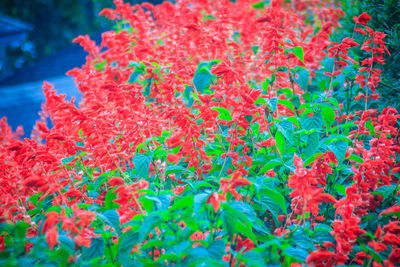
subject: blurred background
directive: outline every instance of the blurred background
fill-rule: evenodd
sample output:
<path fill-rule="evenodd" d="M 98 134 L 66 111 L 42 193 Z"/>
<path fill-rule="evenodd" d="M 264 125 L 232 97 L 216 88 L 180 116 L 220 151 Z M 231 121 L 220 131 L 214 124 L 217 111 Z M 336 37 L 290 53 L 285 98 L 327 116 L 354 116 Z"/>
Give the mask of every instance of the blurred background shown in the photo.
<path fill-rule="evenodd" d="M 82 66 L 85 62 L 86 54 L 80 46 L 71 42 L 77 35 L 87 34 L 99 44 L 101 33 L 106 30 L 112 30 L 113 23 L 98 14 L 104 7 L 114 7 L 113 0 L 0 0 L 0 118 L 6 116 L 14 131 L 20 125 L 24 127 L 25 136 L 29 137 L 33 126 L 39 117 L 38 113 L 44 100 L 41 87 L 44 80 L 53 83 L 58 92 L 66 94 L 69 100 L 73 95 L 79 103 L 80 95 L 72 79 L 64 74 L 70 69 Z M 344 38 L 352 35 L 354 25 L 353 16 L 357 16 L 364 12 L 370 13 L 372 19 L 369 24 L 374 30 L 384 32 L 387 36 L 385 40 L 392 56 L 386 55 L 382 81 L 378 88 L 382 97 L 380 101 L 382 107 L 391 105 L 400 110 L 400 0 L 337 0 L 342 6 L 346 13 L 346 17 L 341 20 L 342 28 L 332 35 L 332 41 L 339 42 Z M 133 4 L 148 2 L 159 4 L 163 0 L 123 0 Z"/>
<path fill-rule="evenodd" d="M 72 79 L 64 74 L 70 69 L 82 66 L 85 62 L 86 54 L 78 44 L 73 44 L 71 40 L 80 35 L 87 34 L 99 44 L 101 40 L 101 32 L 112 29 L 114 23 L 97 14 L 105 7 L 114 7 L 113 0 L 0 0 L 0 118 L 6 116 L 14 131 L 19 125 L 23 126 L 25 135 L 29 137 L 33 126 L 39 117 L 38 113 L 44 100 L 44 96 L 41 87 L 44 80 L 51 82 L 60 93 L 66 94 L 68 100 L 73 96 L 77 99 L 76 104 L 80 99 L 80 95 Z M 148 2 L 159 4 L 163 0 L 124 0 L 133 4 Z"/>

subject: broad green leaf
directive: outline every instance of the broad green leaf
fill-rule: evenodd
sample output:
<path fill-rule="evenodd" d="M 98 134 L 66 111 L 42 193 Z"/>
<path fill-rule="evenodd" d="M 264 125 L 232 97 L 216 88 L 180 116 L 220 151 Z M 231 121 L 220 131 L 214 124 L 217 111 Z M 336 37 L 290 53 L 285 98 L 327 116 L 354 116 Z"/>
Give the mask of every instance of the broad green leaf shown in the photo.
<path fill-rule="evenodd" d="M 307 234 L 303 231 L 294 231 L 293 233 L 293 237 L 294 241 L 297 246 L 306 250 L 315 250 L 315 247 L 308 233 Z"/>
<path fill-rule="evenodd" d="M 271 109 L 273 113 L 275 113 L 278 102 L 278 99 L 274 97 L 275 98 L 267 99 L 266 100 L 267 103 Z"/>
<path fill-rule="evenodd" d="M 343 162 L 345 157 L 346 152 L 348 147 L 348 143 L 347 142 L 342 140 L 338 140 L 338 141 L 331 143 L 330 142 L 327 146 L 328 150 L 332 151 L 335 155 L 338 160 L 339 164 Z"/>
<path fill-rule="evenodd" d="M 63 234 L 60 234 L 58 239 L 62 248 L 63 246 L 71 255 L 75 253 L 75 244 L 70 238 Z"/>
<path fill-rule="evenodd" d="M 318 150 L 319 146 L 319 134 L 318 132 L 314 132 L 310 134 L 309 133 L 307 141 L 307 145 L 304 152 L 305 154 L 305 158 L 307 159 L 310 157 Z"/>
<path fill-rule="evenodd" d="M 264 197 L 266 197 L 270 199 L 279 206 L 280 209 L 286 214 L 287 214 L 286 201 L 283 195 L 276 191 L 268 188 L 263 188 L 260 190 L 260 194 Z"/>
<path fill-rule="evenodd" d="M 152 158 L 151 156 L 143 154 L 139 154 L 134 157 L 133 161 L 134 167 L 135 165 L 136 172 L 139 176 L 140 178 L 144 178 L 144 179 L 148 178 L 149 174 L 149 169 Z"/>
<path fill-rule="evenodd" d="M 148 241 L 147 243 L 142 246 L 141 247 L 142 251 L 143 250 L 154 247 L 161 247 L 165 246 L 164 242 L 163 242 L 159 240 L 151 240 L 153 241 Z"/>
<path fill-rule="evenodd" d="M 110 190 L 106 193 L 105 202 L 105 209 L 110 210 L 116 208 L 117 208 L 117 203 L 116 203 L 112 201 L 116 198 L 117 194 L 112 191 L 114 190 Z"/>
<path fill-rule="evenodd" d="M 266 1 L 261 1 L 255 4 L 254 3 L 252 7 L 255 9 L 263 9 L 266 4 Z"/>
<path fill-rule="evenodd" d="M 335 114 L 334 109 L 326 106 L 320 106 L 322 109 L 321 116 L 322 114 L 323 119 L 329 128 L 330 128 L 335 120 Z"/>
<path fill-rule="evenodd" d="M 257 243 L 257 239 L 253 232 L 252 228 L 250 225 L 246 225 L 239 221 L 236 221 L 235 228 L 238 232 L 239 233 L 248 238 L 255 243 Z"/>
<path fill-rule="evenodd" d="M 99 258 L 104 256 L 105 245 L 103 240 L 100 236 L 100 238 L 92 238 L 91 241 L 91 245 L 89 248 L 85 247 L 82 247 L 82 256 L 83 260 L 90 260 L 95 258 Z"/>
<path fill-rule="evenodd" d="M 291 102 L 287 100 L 279 99 L 278 102 L 278 104 L 284 105 L 285 106 L 295 113 L 296 115 L 296 111 L 294 106 Z"/>
<path fill-rule="evenodd" d="M 110 226 L 119 234 L 121 234 L 120 223 L 119 215 L 117 211 L 115 210 L 108 210 L 106 211 L 97 215 L 102 219 Z"/>
<path fill-rule="evenodd" d="M 288 120 L 286 121 L 289 121 L 293 123 L 293 124 L 297 126 L 297 128 L 300 128 L 300 122 L 298 117 L 290 117 L 286 119 Z"/>
<path fill-rule="evenodd" d="M 168 175 L 172 173 L 176 173 L 189 172 L 191 172 L 187 170 L 187 169 L 179 165 L 171 165 L 167 167 L 165 175 Z"/>
<path fill-rule="evenodd" d="M 197 91 L 201 92 L 201 93 L 210 86 L 213 76 L 209 70 L 207 68 L 203 67 L 196 72 L 193 79 L 193 83 Z"/>
<path fill-rule="evenodd" d="M 303 116 L 300 120 L 302 128 L 308 130 L 314 129 L 318 130 L 322 127 L 323 123 L 323 119 L 320 113 L 314 113 L 313 117 L 311 117 L 307 115 Z"/>
<path fill-rule="evenodd" d="M 289 248 L 285 248 L 282 252 L 284 255 L 289 256 L 301 262 L 305 262 L 307 257 L 308 257 L 309 253 L 308 254 L 307 250 L 297 247 L 287 247 Z"/>
<path fill-rule="evenodd" d="M 119 238 L 117 255 L 120 262 L 123 266 L 128 266 L 128 265 L 130 254 L 133 248 L 138 242 L 139 237 L 139 233 L 132 230 L 131 230 L 124 233 L 121 238 Z"/>
<path fill-rule="evenodd" d="M 261 97 L 259 98 L 253 103 L 257 105 L 258 104 L 265 104 L 268 102 L 263 98 Z"/>
<path fill-rule="evenodd" d="M 284 135 L 279 131 L 277 131 L 275 135 L 275 138 L 276 144 L 280 153 L 283 154 L 284 154 L 286 145 L 286 141 Z"/>
<path fill-rule="evenodd" d="M 210 257 L 211 258 L 218 261 L 222 261 L 222 258 L 225 253 L 225 245 L 224 241 L 220 240 L 216 240 L 209 245 L 207 249 L 208 253 L 208 254 Z"/>
<path fill-rule="evenodd" d="M 314 230 L 312 234 L 312 238 L 317 241 L 320 242 L 330 242 L 335 243 L 335 239 L 332 235 L 331 233 L 333 230 L 330 226 L 323 224 L 317 224 L 314 228 Z"/>
<path fill-rule="evenodd" d="M 283 164 L 281 160 L 277 158 L 271 160 L 261 168 L 260 173 L 263 174 L 264 174 L 269 170 L 277 166 L 281 166 Z"/>
<path fill-rule="evenodd" d="M 292 123 L 293 122 L 287 121 L 286 120 L 276 124 L 276 125 L 280 132 L 282 133 L 289 143 L 291 143 L 293 138 L 294 127 Z"/>
<path fill-rule="evenodd" d="M 301 87 L 303 91 L 306 91 L 308 87 L 309 81 L 309 71 L 306 69 L 302 67 L 297 67 L 296 75 L 295 75 L 294 79 L 297 84 Z"/>
<path fill-rule="evenodd" d="M 375 132 L 375 128 L 372 123 L 371 120 L 368 120 L 365 124 L 365 125 L 369 130 L 372 135 L 373 135 L 377 134 Z"/>
<path fill-rule="evenodd" d="M 222 120 L 228 121 L 232 121 L 232 116 L 231 118 L 230 112 L 229 110 L 221 107 L 212 107 L 211 110 L 215 110 L 219 112 L 219 118 Z"/>
<path fill-rule="evenodd" d="M 296 46 L 298 47 L 293 47 L 290 49 L 288 50 L 290 51 L 298 58 L 301 60 L 304 65 L 304 56 L 303 47 Z"/>
<path fill-rule="evenodd" d="M 392 185 L 391 186 L 387 185 L 377 188 L 373 193 L 372 191 L 371 195 L 380 195 L 384 197 L 384 199 L 388 198 L 389 196 L 393 194 L 393 193 L 396 188 L 396 186 Z"/>
<path fill-rule="evenodd" d="M 346 194 L 346 187 L 340 184 L 335 183 L 337 184 L 334 185 L 334 189 L 342 195 L 345 196 Z"/>
<path fill-rule="evenodd" d="M 192 194 L 191 194 L 189 195 L 188 195 L 175 201 L 171 208 L 169 209 L 171 212 L 176 210 L 181 209 L 188 207 L 193 207 L 193 199 L 194 199 Z"/>
<path fill-rule="evenodd" d="M 346 159 L 351 160 L 362 164 L 363 162 L 364 164 L 364 160 L 362 158 L 355 154 L 352 154 L 351 156 Z"/>
<path fill-rule="evenodd" d="M 145 217 L 143 222 L 139 229 L 139 237 L 138 242 L 141 243 L 155 227 L 156 226 L 161 227 L 162 222 L 164 222 L 163 218 L 157 215 L 150 215 Z"/>

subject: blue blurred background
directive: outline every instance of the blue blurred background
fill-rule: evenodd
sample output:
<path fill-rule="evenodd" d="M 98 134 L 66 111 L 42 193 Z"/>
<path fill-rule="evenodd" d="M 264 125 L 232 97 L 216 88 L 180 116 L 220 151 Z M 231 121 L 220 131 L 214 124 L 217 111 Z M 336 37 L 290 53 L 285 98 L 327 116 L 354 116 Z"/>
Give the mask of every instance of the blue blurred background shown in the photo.
<path fill-rule="evenodd" d="M 100 45 L 102 31 L 113 29 L 113 23 L 98 14 L 104 7 L 114 7 L 112 0 L 0 0 L 0 118 L 6 116 L 14 131 L 19 125 L 23 126 L 25 135 L 29 137 L 35 122 L 39 117 L 38 113 L 44 100 L 41 86 L 44 80 L 54 84 L 58 92 L 66 94 L 68 100 L 73 96 L 79 101 L 80 95 L 72 79 L 64 74 L 72 68 L 82 66 L 85 62 L 86 54 L 80 46 L 72 43 L 72 39 L 82 34 L 88 34 Z M 158 5 L 163 0 L 150 0 L 144 1 L 136 0 L 124 0 L 133 4 L 144 2 L 150 2 Z"/>

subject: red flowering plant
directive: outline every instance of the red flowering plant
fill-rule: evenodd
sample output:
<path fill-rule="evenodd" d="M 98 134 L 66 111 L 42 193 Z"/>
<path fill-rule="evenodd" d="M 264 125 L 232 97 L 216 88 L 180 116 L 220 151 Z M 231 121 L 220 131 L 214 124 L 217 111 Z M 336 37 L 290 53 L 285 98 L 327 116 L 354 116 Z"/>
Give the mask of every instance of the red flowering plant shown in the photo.
<path fill-rule="evenodd" d="M 115 9 L 105 9 L 100 13 L 115 22 L 115 30 L 103 33 L 99 47 L 87 35 L 76 38 L 88 53 L 86 65 L 68 72 L 84 96 L 79 106 L 60 95 L 46 82 L 43 87 L 46 98 L 41 119 L 37 123 L 31 139 L 22 139 L 10 130 L 5 120 L 1 120 L 0 262 L 5 265 L 37 264 L 42 265 L 92 265 L 97 264 L 125 266 L 162 265 L 264 266 L 269 264 L 288 266 L 308 265 L 312 266 L 355 265 L 394 266 L 400 257 L 399 216 L 398 112 L 393 107 L 377 110 L 378 93 L 375 89 L 381 73 L 379 69 L 385 49 L 384 35 L 369 28 L 367 13 L 356 17 L 354 35 L 338 43 L 329 43 L 329 37 L 343 13 L 330 1 L 213 1 L 209 0 L 166 2 L 156 6 L 150 4 L 132 5 L 115 0 Z M 53 127 L 46 125 L 49 117 Z"/>

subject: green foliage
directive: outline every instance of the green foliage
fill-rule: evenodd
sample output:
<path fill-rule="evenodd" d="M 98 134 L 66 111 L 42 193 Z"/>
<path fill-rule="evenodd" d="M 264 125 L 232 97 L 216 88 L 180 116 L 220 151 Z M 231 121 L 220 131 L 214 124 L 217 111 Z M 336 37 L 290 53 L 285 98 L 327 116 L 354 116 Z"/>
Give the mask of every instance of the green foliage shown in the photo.
<path fill-rule="evenodd" d="M 399 108 L 400 98 L 400 0 L 387 0 L 383 1 L 379 0 L 368 0 L 358 1 L 340 0 L 342 6 L 346 13 L 346 15 L 341 22 L 343 28 L 337 30 L 331 39 L 335 42 L 339 42 L 345 37 L 352 36 L 354 25 L 353 16 L 358 16 L 364 12 L 368 13 L 372 18 L 368 25 L 376 31 L 380 31 L 387 35 L 384 40 L 391 55 L 386 54 L 384 57 L 385 61 L 385 65 L 382 66 L 383 71 L 382 80 L 379 84 L 378 89 L 382 98 L 385 100 L 381 102 L 382 107 L 387 106 L 394 106 L 395 108 Z"/>

